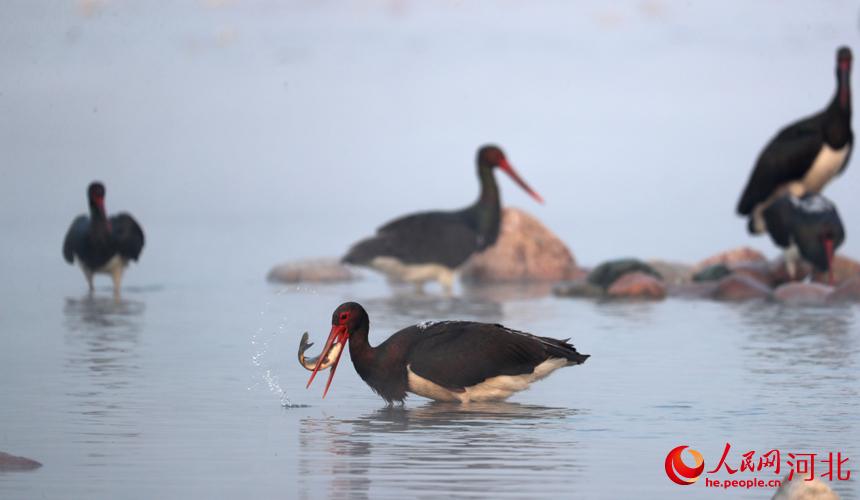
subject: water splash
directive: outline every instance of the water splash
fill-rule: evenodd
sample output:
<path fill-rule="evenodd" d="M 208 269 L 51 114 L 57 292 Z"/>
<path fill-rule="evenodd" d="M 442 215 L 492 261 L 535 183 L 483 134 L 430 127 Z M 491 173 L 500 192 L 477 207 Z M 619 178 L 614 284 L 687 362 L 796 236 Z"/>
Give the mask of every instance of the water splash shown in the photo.
<path fill-rule="evenodd" d="M 277 336 L 283 334 L 285 330 L 286 319 L 282 318 L 279 322 L 275 330 L 267 334 L 264 326 L 259 327 L 251 337 L 250 342 L 253 347 L 253 351 L 251 357 L 251 362 L 254 367 L 258 368 L 260 372 L 259 379 L 252 384 L 248 389 L 250 391 L 258 388 L 262 382 L 269 391 L 278 396 L 281 406 L 286 407 L 292 407 L 293 405 L 280 383 L 278 375 L 273 372 L 272 368 L 268 365 L 266 357 L 269 351 L 270 341 Z M 267 312 L 271 305 L 271 301 L 267 301 L 260 313 L 261 317 L 265 317 Z"/>

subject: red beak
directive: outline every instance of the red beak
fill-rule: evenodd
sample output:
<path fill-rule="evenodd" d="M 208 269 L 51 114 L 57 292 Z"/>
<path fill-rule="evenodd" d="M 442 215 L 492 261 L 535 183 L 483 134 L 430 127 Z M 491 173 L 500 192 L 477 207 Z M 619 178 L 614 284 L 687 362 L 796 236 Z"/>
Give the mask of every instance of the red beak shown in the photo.
<path fill-rule="evenodd" d="M 346 327 L 339 325 L 333 325 L 328 338 L 311 375 L 307 384 L 306 388 L 309 388 L 317 373 L 323 361 L 327 356 L 332 347 L 336 343 L 346 343 L 349 337 L 349 333 Z M 340 357 L 344 353 L 342 348 L 331 366 L 330 374 L 324 391 L 323 398 L 326 396 L 334 376 Z"/>
<path fill-rule="evenodd" d="M 504 171 L 523 189 L 539 202 L 544 203 L 542 197 L 533 190 L 517 173 L 504 157 L 499 161 L 499 167 Z"/>
<path fill-rule="evenodd" d="M 833 239 L 829 238 L 825 238 L 824 241 L 825 249 L 828 263 L 829 283 L 832 287 L 834 285 L 833 262 L 834 249 L 833 246 Z"/>

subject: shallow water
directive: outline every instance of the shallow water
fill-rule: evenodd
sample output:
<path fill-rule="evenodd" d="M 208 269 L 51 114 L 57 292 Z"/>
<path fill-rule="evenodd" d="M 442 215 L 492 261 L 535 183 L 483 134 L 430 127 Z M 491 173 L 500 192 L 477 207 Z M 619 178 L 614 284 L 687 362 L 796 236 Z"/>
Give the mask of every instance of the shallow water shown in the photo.
<path fill-rule="evenodd" d="M 857 39 L 857 8 L 853 2 L 701 2 L 651 0 L 563 2 L 457 1 L 243 2 L 191 0 L 147 7 L 131 2 L 0 2 L 0 173 L 0 439 L 0 450 L 37 459 L 45 466 L 28 473 L 0 473 L 0 498 L 407 498 L 411 497 L 770 498 L 771 490 L 711 491 L 701 483 L 680 487 L 667 479 L 663 462 L 669 450 L 684 443 L 702 452 L 709 470 L 729 442 L 733 467 L 745 451 L 842 452 L 852 466 L 860 461 L 858 307 L 791 309 L 769 304 L 732 305 L 676 300 L 654 303 L 606 303 L 548 298 L 545 287 L 461 289 L 453 300 L 391 288 L 376 276 L 349 285 L 284 287 L 263 282 L 269 266 L 282 259 L 337 254 L 392 216 L 418 210 L 462 207 L 476 196 L 473 151 L 488 140 L 498 142 L 548 204 L 539 207 L 507 179 L 499 179 L 504 203 L 523 206 L 558 234 L 586 265 L 628 254 L 693 262 L 724 248 L 747 244 L 776 255 L 767 238 L 750 239 L 732 208 L 759 150 L 780 126 L 823 107 L 833 91 L 833 50 Z M 333 309 L 344 300 L 359 300 L 371 314 L 373 343 L 416 321 L 458 318 L 497 322 L 542 335 L 570 338 L 589 358 L 585 365 L 562 370 L 506 403 L 457 407 L 411 398 L 404 408 L 387 408 L 354 373 L 346 356 L 326 400 L 321 380 L 306 391 L 307 373 L 294 358 L 303 331 L 320 347 Z M 96 177 L 107 183 L 109 211 L 131 210 L 148 235 L 141 262 L 128 271 L 123 302 L 115 304 L 103 278 L 94 297 L 87 296 L 82 275 L 59 258 L 62 236 L 72 218 L 85 209 L 84 186 Z M 860 234 L 854 166 L 826 192 L 839 205 L 849 235 Z M 833 484 L 845 499 L 860 498 L 855 479 Z M 856 256 L 860 247 L 851 235 L 841 251 Z"/>
<path fill-rule="evenodd" d="M 662 467 L 668 450 L 683 443 L 703 452 L 708 470 L 716 464 L 726 442 L 732 443 L 729 465 L 737 466 L 744 451 L 842 452 L 852 465 L 860 454 L 859 352 L 857 306 L 791 309 L 771 304 L 732 305 L 671 299 L 660 303 L 606 303 L 542 297 L 542 288 L 461 289 L 455 299 L 390 287 L 376 276 L 346 285 L 286 287 L 267 284 L 251 265 L 219 272 L 219 259 L 208 259 L 184 275 L 171 270 L 172 254 L 153 247 L 140 266 L 129 271 L 123 302 L 114 304 L 105 278 L 91 298 L 77 269 L 51 266 L 57 285 L 48 287 L 33 279 L 27 264 L 44 261 L 39 250 L 30 258 L 8 247 L 2 258 L 23 263 L 11 274 L 16 293 L 5 293 L 2 317 L 0 450 L 37 459 L 45 466 L 28 473 L 0 473 L 0 498 L 286 497 L 290 498 L 521 497 L 555 495 L 594 498 L 729 496 L 735 498 L 769 498 L 771 491 L 737 490 L 713 494 L 701 484 L 683 488 L 668 481 Z M 580 351 L 593 355 L 584 365 L 561 370 L 505 403 L 460 406 L 433 404 L 414 396 L 402 407 L 389 408 L 357 377 L 346 356 L 326 400 L 321 380 L 305 391 L 308 374 L 294 358 L 301 332 L 310 331 L 314 355 L 327 334 L 331 310 L 346 299 L 364 303 L 371 317 L 371 341 L 377 343 L 399 328 L 421 320 L 458 318 L 492 321 L 550 336 L 570 337 Z M 844 498 L 860 498 L 856 480 L 833 483 Z M 32 231 L 33 248 L 43 248 L 39 241 L 49 231 Z M 237 235 L 259 230 L 251 225 Z"/>

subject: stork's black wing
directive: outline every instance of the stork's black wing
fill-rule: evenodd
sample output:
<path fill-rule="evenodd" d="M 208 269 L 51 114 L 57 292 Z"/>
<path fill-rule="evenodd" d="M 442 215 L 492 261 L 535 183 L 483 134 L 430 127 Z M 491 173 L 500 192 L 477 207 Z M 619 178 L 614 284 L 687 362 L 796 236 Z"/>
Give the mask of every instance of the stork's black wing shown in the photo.
<path fill-rule="evenodd" d="M 89 230 L 90 223 L 89 216 L 81 215 L 74 219 L 66 234 L 63 245 L 63 258 L 70 264 L 74 263 L 74 258 L 76 251 L 80 251 Z"/>
<path fill-rule="evenodd" d="M 112 234 L 114 240 L 119 254 L 123 257 L 134 260 L 138 259 L 144 245 L 144 235 L 142 229 L 132 216 L 126 213 L 121 213 L 110 218 Z"/>
<path fill-rule="evenodd" d="M 783 129 L 769 143 L 760 155 L 737 207 L 738 214 L 749 215 L 757 204 L 763 202 L 780 186 L 790 181 L 802 179 L 825 143 L 821 123 L 824 118 L 824 112 L 813 116 L 790 125 Z"/>
<path fill-rule="evenodd" d="M 342 261 L 355 264 L 366 264 L 378 257 L 393 257 L 406 264 L 433 263 L 441 264 L 453 268 L 459 266 L 473 253 L 480 249 L 479 234 L 462 212 L 427 212 L 407 216 L 393 221 L 380 228 L 375 236 L 363 240 L 352 246 Z"/>
<path fill-rule="evenodd" d="M 573 364 L 580 364 L 590 356 L 578 353 L 574 347 L 565 341 L 532 335 L 527 333 L 509 329 L 499 325 L 471 322 L 452 321 L 434 324 L 426 327 L 420 339 L 416 341 L 408 356 L 409 368 L 416 374 L 446 388 L 457 390 L 478 384 L 489 378 L 501 375 L 518 375 L 532 373 L 535 367 L 551 358 L 562 358 Z"/>
<path fill-rule="evenodd" d="M 791 234 L 795 209 L 791 201 L 789 194 L 782 196 L 769 205 L 762 213 L 768 233 L 775 244 L 782 248 L 788 248 L 791 243 Z"/>

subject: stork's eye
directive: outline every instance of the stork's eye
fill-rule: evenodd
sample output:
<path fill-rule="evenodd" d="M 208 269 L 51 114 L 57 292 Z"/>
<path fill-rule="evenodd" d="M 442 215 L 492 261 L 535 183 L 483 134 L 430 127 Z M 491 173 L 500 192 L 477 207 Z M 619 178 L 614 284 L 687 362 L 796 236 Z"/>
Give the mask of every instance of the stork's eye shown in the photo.
<path fill-rule="evenodd" d="M 339 318 L 341 321 L 345 321 L 348 317 L 348 314 L 345 312 L 344 312 L 340 314 Z"/>

